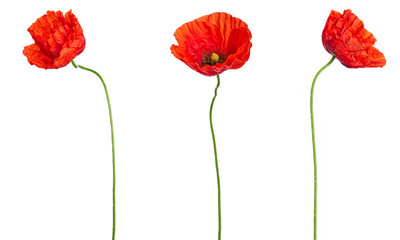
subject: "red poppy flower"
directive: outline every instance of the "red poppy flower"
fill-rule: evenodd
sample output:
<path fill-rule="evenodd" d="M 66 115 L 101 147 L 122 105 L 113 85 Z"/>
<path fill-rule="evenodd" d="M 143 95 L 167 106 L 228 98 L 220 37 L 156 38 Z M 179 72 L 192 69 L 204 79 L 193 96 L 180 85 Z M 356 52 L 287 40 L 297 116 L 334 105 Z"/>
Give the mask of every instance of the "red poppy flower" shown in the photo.
<path fill-rule="evenodd" d="M 238 18 L 233 17 L 229 14 L 225 13 L 213 13 L 184 24 L 175 31 L 174 35 L 179 45 L 171 45 L 171 51 L 173 55 L 194 70 L 206 76 L 213 76 L 218 75 L 229 69 L 237 69 L 243 66 L 249 58 L 252 44 L 250 40 L 252 36 L 247 24 Z"/>
<path fill-rule="evenodd" d="M 47 11 L 47 13 L 41 17 L 28 28 L 28 30 L 35 42 L 34 44 L 24 47 L 23 53 L 27 58 L 28 62 L 32 65 L 35 65 L 40 68 L 49 69 L 55 69 L 66 66 L 68 64 L 85 49 L 85 40 L 82 29 L 76 17 L 70 10 L 64 16 L 62 12 Z"/>
<path fill-rule="evenodd" d="M 328 18 L 322 34 L 322 39 L 323 45 L 327 51 L 337 58 L 341 63 L 347 67 L 352 68 L 377 67 L 383 67 L 386 62 L 384 55 L 377 49 L 373 46 L 376 41 L 375 37 L 370 32 L 365 29 L 362 21 L 354 14 L 349 10 L 345 10 L 342 15 L 338 12 L 332 10 Z"/>

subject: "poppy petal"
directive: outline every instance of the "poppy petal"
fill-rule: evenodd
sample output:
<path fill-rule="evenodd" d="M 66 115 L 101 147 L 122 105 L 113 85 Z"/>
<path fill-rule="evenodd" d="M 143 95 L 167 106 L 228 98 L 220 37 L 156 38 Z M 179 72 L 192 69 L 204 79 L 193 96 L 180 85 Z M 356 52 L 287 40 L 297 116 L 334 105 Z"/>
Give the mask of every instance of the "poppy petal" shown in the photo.
<path fill-rule="evenodd" d="M 54 60 L 43 53 L 38 45 L 34 44 L 27 46 L 24 47 L 23 53 L 27 58 L 28 62 L 32 65 L 34 65 L 40 68 L 49 69 L 55 68 L 53 66 L 53 64 Z"/>

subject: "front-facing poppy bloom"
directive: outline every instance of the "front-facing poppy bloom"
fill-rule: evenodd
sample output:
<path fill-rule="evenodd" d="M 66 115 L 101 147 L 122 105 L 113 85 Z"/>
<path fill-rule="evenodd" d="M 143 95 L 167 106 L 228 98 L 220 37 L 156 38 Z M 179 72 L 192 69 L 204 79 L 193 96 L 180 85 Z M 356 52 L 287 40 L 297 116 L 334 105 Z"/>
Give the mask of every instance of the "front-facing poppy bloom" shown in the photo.
<path fill-rule="evenodd" d="M 30 26 L 28 29 L 35 43 L 24 47 L 23 53 L 27 58 L 28 62 L 32 65 L 35 65 L 40 68 L 49 69 L 55 69 L 63 67 L 67 65 L 78 55 L 85 49 L 85 40 L 82 29 L 76 17 L 70 10 L 65 15 L 65 17 L 61 11 L 49 11 Z"/>
<path fill-rule="evenodd" d="M 174 35 L 179 45 L 171 45 L 171 51 L 173 55 L 194 70 L 206 76 L 213 76 L 218 75 L 229 69 L 237 69 L 241 67 L 248 61 L 252 44 L 250 40 L 252 36 L 247 24 L 241 20 L 226 13 L 214 13 L 199 18 L 184 24 L 175 31 Z"/>
<path fill-rule="evenodd" d="M 212 115 L 214 103 L 217 96 L 217 91 L 220 85 L 220 74 L 229 69 L 237 69 L 241 67 L 248 61 L 252 44 L 250 40 L 252 36 L 247 24 L 238 18 L 233 17 L 229 14 L 225 13 L 213 13 L 184 24 L 175 31 L 174 35 L 179 45 L 171 45 L 171 51 L 175 57 L 182 61 L 192 69 L 206 76 L 217 76 L 217 84 L 214 91 L 214 96 L 211 102 L 209 114 L 210 127 L 213 143 L 217 179 L 218 197 L 218 240 L 221 240 L 221 189 L 219 173 L 219 168 L 214 130 L 212 119 Z"/>
<path fill-rule="evenodd" d="M 373 46 L 376 40 L 372 33 L 366 30 L 362 21 L 354 14 L 349 10 L 345 10 L 342 15 L 341 13 L 332 10 L 328 18 L 322 34 L 322 39 L 323 45 L 327 51 L 337 58 L 341 63 L 347 67 L 352 68 L 379 67 L 383 67 L 386 62 L 384 55 L 377 49 Z"/>

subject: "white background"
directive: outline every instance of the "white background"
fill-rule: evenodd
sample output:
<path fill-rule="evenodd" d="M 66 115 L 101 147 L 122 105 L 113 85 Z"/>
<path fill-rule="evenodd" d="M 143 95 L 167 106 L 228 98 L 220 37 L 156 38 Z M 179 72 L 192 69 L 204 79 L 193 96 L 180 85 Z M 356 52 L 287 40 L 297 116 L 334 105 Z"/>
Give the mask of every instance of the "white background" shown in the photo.
<path fill-rule="evenodd" d="M 109 88 L 114 119 L 117 169 L 117 240 L 217 240 L 217 190 L 212 142 L 208 119 L 208 113 L 217 77 L 206 77 L 190 69 L 170 53 L 170 45 L 176 42 L 172 34 L 181 25 L 196 18 L 218 11 L 225 11 L 247 22 L 253 35 L 250 60 L 241 68 L 224 72 L 214 108 L 214 122 L 219 158 L 222 189 L 223 240 L 312 240 L 313 177 L 312 148 L 309 109 L 309 91 L 316 72 L 332 58 L 321 45 L 321 33 L 331 9 L 341 12 L 351 8 L 378 40 L 375 46 L 386 55 L 387 65 L 381 69 L 348 69 L 336 61 L 320 75 L 315 88 L 315 117 L 319 173 L 318 236 L 320 240 L 399 240 L 400 236 L 400 35 L 398 11 L 394 1 L 339 0 L 335 1 L 207 1 L 85 1 L 79 0 L 57 1 L 8 1 L 1 6 L 0 78 L 0 240 L 111 240 L 112 200 L 112 184 L 110 130 L 105 94 L 100 81 L 94 74 L 69 66 L 56 70 L 43 70 L 29 64 L 22 53 L 23 47 L 34 42 L 26 29 L 48 10 L 72 11 L 78 17 L 87 41 L 85 51 L 75 59 L 76 63 L 96 70 L 102 75 Z"/>

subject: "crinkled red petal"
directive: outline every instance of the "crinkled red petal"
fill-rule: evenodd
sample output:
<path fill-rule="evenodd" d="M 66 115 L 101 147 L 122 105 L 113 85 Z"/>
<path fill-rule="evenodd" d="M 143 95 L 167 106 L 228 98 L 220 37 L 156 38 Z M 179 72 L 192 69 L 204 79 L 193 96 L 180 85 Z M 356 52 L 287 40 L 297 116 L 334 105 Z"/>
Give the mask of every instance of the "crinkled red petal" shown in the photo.
<path fill-rule="evenodd" d="M 32 65 L 34 65 L 40 68 L 48 69 L 52 69 L 54 68 L 53 66 L 54 60 L 43 53 L 38 45 L 34 44 L 27 46 L 24 47 L 23 53 L 27 58 L 28 62 Z"/>

